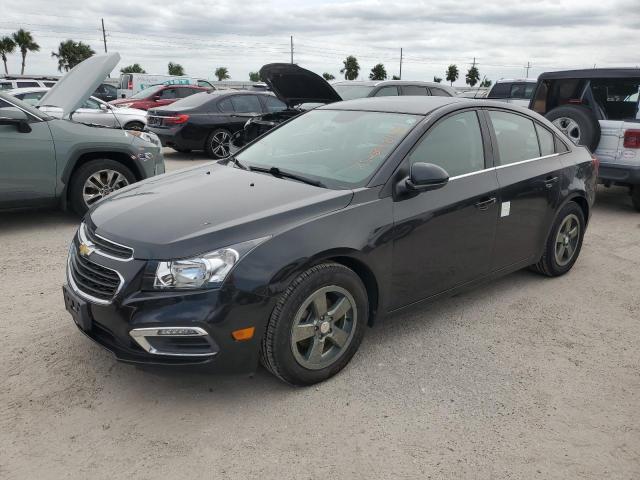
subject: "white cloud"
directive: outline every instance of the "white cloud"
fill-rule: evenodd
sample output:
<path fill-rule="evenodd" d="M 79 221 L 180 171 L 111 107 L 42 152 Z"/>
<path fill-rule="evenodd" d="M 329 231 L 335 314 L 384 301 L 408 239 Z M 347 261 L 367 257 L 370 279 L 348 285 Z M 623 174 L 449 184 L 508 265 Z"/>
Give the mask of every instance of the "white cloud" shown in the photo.
<path fill-rule="evenodd" d="M 481 73 L 492 79 L 524 75 L 524 64 L 532 62 L 531 77 L 545 70 L 594 66 L 634 66 L 637 61 L 636 37 L 640 20 L 636 0 L 617 0 L 606 2 L 592 0 L 526 1 L 464 1 L 444 0 L 422 1 L 324 1 L 246 0 L 242 2 L 226 0 L 138 3 L 122 0 L 96 0 L 89 2 L 77 0 L 28 0 L 19 4 L 3 2 L 0 6 L 0 37 L 21 27 L 31 31 L 41 47 L 41 52 L 27 54 L 27 72 L 55 73 L 56 62 L 50 55 L 60 41 L 70 38 L 88 43 L 97 51 L 102 51 L 100 18 L 104 18 L 108 33 L 108 46 L 111 51 L 119 51 L 123 58 L 121 66 L 136 62 L 142 64 L 148 72 L 163 73 L 169 61 L 181 63 L 189 74 L 210 77 L 217 66 L 227 66 L 233 78 L 245 80 L 249 72 L 268 62 L 289 60 L 289 34 L 294 36 L 294 61 L 317 72 L 329 71 L 337 76 L 343 57 L 352 53 L 359 58 L 363 78 L 375 63 L 384 62 L 390 75 L 398 72 L 399 48 L 404 48 L 403 78 L 428 80 L 443 73 L 448 63 L 457 63 L 462 73 L 476 56 Z M 19 68 L 19 54 L 10 57 L 10 70 L 15 73 Z"/>

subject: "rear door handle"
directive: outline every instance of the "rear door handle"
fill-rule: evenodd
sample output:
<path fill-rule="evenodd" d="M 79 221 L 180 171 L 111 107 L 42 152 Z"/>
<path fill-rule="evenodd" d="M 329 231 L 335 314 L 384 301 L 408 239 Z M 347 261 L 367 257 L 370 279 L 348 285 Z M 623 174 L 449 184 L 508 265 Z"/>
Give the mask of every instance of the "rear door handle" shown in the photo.
<path fill-rule="evenodd" d="M 474 205 L 480 210 L 486 210 L 490 207 L 489 206 L 497 202 L 495 197 L 490 197 L 490 198 L 478 202 Z"/>

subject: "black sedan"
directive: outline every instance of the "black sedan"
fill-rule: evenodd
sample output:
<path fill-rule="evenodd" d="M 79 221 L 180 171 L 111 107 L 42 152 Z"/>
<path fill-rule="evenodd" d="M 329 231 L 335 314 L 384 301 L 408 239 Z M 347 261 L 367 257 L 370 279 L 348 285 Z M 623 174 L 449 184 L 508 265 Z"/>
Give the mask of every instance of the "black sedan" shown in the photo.
<path fill-rule="evenodd" d="M 548 121 L 531 111 L 502 103 L 437 97 L 388 97 L 341 102 L 314 109 L 283 124 L 228 159 L 136 183 L 109 196 L 88 213 L 70 247 L 64 301 L 80 330 L 124 361 L 161 364 L 203 364 L 234 371 L 255 369 L 259 360 L 275 375 L 291 384 L 311 384 L 329 378 L 343 368 L 355 354 L 368 326 L 394 312 L 475 286 L 527 266 L 550 277 L 566 274 L 577 260 L 594 201 L 597 162 L 584 147 L 574 145 Z"/>
<path fill-rule="evenodd" d="M 147 129 L 157 135 L 164 146 L 168 146 L 180 152 L 189 152 L 193 150 L 204 150 L 210 158 L 219 159 L 227 157 L 230 152 L 230 141 L 233 134 L 241 130 L 248 120 L 262 114 L 286 110 L 286 105 L 272 94 L 264 92 L 225 90 L 215 90 L 192 95 L 169 105 L 149 110 L 147 116 Z"/>

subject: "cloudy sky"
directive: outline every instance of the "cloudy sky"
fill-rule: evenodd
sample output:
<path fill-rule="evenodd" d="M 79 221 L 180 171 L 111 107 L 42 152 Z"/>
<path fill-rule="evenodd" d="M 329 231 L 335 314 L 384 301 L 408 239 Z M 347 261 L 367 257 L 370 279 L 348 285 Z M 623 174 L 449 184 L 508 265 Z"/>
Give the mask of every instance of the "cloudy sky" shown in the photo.
<path fill-rule="evenodd" d="M 338 78 L 343 59 L 351 54 L 357 57 L 361 66 L 360 78 L 365 78 L 374 64 L 382 62 L 390 75 L 398 73 L 401 46 L 404 52 L 403 79 L 431 80 L 434 75 L 443 76 L 447 65 L 454 63 L 464 72 L 475 57 L 482 75 L 492 80 L 524 76 L 527 62 L 531 63 L 530 78 L 548 70 L 600 66 L 635 66 L 640 64 L 638 41 L 640 30 L 640 11 L 637 0 L 508 0 L 455 0 L 405 1 L 315 0 L 297 1 L 275 0 L 190 0 L 142 2 L 123 0 L 23 0 L 15 3 L 4 0 L 0 2 L 0 37 L 23 27 L 32 33 L 42 50 L 27 55 L 27 74 L 54 74 L 58 64 L 51 54 L 61 40 L 72 39 L 89 43 L 97 53 L 103 51 L 100 19 L 105 18 L 108 51 L 118 51 L 123 58 L 120 67 L 138 62 L 150 73 L 166 73 L 168 61 L 181 63 L 190 75 L 211 78 L 216 67 L 227 66 L 233 80 L 248 80 L 248 73 L 269 62 L 286 62 L 290 60 L 290 35 L 294 35 L 294 62 L 319 73 L 330 72 Z M 12 54 L 9 60 L 10 73 L 19 73 L 20 54 Z M 463 72 L 456 84 L 465 83 Z"/>

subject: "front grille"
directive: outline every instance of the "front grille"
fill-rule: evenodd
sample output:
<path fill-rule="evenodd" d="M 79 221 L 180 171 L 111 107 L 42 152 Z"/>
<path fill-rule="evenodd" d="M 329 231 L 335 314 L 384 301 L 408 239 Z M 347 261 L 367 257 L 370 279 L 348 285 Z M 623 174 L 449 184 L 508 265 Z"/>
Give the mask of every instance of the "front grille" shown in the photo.
<path fill-rule="evenodd" d="M 129 247 L 115 243 L 98 235 L 84 224 L 80 227 L 84 230 L 84 235 L 88 241 L 95 245 L 97 253 L 113 257 L 117 259 L 126 260 L 133 258 L 133 249 Z"/>
<path fill-rule="evenodd" d="M 73 282 L 78 290 L 86 295 L 105 302 L 111 301 L 119 289 L 121 281 L 120 276 L 115 271 L 97 264 L 78 254 L 78 250 L 74 247 L 70 253 L 69 266 L 69 273 Z"/>

